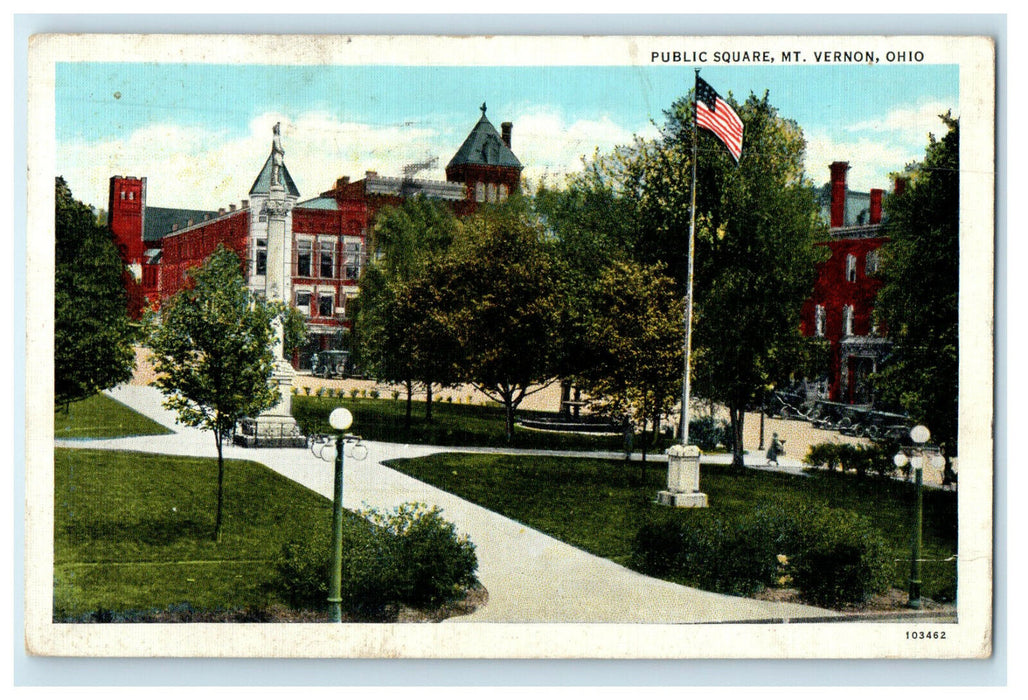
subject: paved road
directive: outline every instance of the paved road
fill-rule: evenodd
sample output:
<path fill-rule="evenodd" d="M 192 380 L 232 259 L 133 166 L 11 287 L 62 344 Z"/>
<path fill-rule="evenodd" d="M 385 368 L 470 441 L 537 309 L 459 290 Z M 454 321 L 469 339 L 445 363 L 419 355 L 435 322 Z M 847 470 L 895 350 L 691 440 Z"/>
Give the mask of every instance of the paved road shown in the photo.
<path fill-rule="evenodd" d="M 384 466 L 383 461 L 455 450 L 448 448 L 368 442 L 368 456 L 363 462 L 347 459 L 344 483 L 344 505 L 348 508 L 372 507 L 389 510 L 405 502 L 416 501 L 441 507 L 445 517 L 474 542 L 479 561 L 479 578 L 489 592 L 489 603 L 471 615 L 455 619 L 451 622 L 623 622 L 686 623 L 793 619 L 836 616 L 835 612 L 796 604 L 767 602 L 713 594 L 648 577 L 563 543 L 530 528 Z M 212 434 L 175 424 L 174 415 L 161 407 L 158 390 L 141 386 L 123 386 L 109 392 L 112 397 L 176 432 L 171 435 L 88 441 L 59 441 L 58 445 L 197 456 L 215 456 Z M 305 449 L 252 449 L 230 446 L 224 451 L 227 458 L 255 460 L 326 497 L 332 498 L 333 467 Z"/>

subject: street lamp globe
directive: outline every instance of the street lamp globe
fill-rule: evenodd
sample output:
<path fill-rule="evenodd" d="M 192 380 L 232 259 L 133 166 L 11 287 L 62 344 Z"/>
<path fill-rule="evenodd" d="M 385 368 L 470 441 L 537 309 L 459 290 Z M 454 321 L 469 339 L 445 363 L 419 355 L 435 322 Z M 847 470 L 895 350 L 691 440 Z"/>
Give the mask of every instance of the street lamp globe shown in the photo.
<path fill-rule="evenodd" d="M 925 425 L 917 425 L 910 430 L 910 437 L 915 443 L 922 444 L 926 443 L 930 437 L 930 431 Z"/>
<path fill-rule="evenodd" d="M 908 457 L 903 452 L 899 452 L 894 456 L 893 461 L 897 468 L 902 468 L 906 466 L 909 462 Z"/>
<path fill-rule="evenodd" d="M 338 431 L 344 431 L 352 425 L 353 421 L 353 415 L 348 409 L 340 407 L 333 410 L 329 417 L 329 422 L 332 428 Z"/>

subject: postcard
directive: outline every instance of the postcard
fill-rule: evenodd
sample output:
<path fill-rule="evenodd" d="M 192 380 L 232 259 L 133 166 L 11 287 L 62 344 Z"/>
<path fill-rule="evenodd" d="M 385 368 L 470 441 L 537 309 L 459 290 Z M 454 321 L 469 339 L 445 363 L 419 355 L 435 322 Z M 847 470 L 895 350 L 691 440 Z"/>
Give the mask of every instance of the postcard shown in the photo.
<path fill-rule="evenodd" d="M 25 643 L 30 655 L 113 657 L 772 659 L 971 659 L 991 656 L 993 622 L 995 51 L 991 38 L 967 36 L 430 36 L 38 34 L 29 40 L 27 362 L 26 444 Z"/>

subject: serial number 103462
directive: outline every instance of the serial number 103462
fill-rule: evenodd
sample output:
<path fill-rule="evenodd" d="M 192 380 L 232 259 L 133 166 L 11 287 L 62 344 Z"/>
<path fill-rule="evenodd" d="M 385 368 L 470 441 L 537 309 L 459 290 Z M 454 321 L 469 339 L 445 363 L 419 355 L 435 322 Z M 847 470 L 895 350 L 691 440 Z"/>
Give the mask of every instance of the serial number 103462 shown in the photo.
<path fill-rule="evenodd" d="M 946 639 L 946 631 L 906 631 L 906 639 L 911 640 L 939 640 Z"/>

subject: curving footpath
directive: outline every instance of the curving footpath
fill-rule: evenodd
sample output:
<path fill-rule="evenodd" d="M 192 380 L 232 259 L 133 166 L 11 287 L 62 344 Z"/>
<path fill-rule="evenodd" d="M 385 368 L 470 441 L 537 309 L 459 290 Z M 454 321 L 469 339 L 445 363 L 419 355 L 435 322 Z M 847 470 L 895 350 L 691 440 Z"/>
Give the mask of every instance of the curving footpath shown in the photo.
<path fill-rule="evenodd" d="M 478 577 L 489 592 L 488 603 L 473 614 L 449 621 L 518 623 L 545 622 L 688 623 L 758 621 L 778 622 L 808 618 L 829 618 L 839 615 L 832 611 L 803 605 L 760 601 L 706 592 L 651 578 L 575 548 L 511 520 L 384 466 L 383 461 L 462 449 L 367 442 L 368 456 L 364 461 L 346 460 L 343 504 L 352 510 L 367 506 L 385 510 L 413 500 L 440 507 L 451 522 L 475 544 L 479 563 Z M 177 432 L 169 435 L 82 441 L 57 441 L 56 445 L 179 455 L 214 457 L 215 451 L 212 434 L 175 424 L 175 414 L 161 407 L 162 395 L 152 387 L 124 385 L 107 394 L 140 413 Z M 253 460 L 330 499 L 333 491 L 333 466 L 315 457 L 308 449 L 245 448 L 226 445 L 225 458 Z M 791 471 L 799 465 L 782 465 Z"/>

